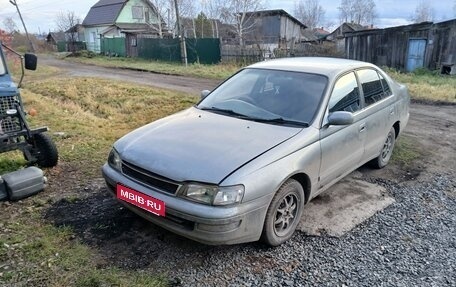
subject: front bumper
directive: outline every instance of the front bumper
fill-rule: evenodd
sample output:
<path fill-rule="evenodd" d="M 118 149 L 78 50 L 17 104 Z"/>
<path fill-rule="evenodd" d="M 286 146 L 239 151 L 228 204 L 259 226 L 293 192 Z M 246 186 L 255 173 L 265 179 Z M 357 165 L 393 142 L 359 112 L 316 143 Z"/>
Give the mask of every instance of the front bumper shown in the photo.
<path fill-rule="evenodd" d="M 155 224 L 182 236 L 186 237 L 199 242 L 211 245 L 234 244 L 255 241 L 259 240 L 263 228 L 263 224 L 268 207 L 273 195 L 261 197 L 255 200 L 237 205 L 225 207 L 210 206 L 197 203 L 169 194 L 164 193 L 141 184 L 113 169 L 107 163 L 101 168 L 109 191 L 115 194 L 117 182 L 131 188 L 165 202 L 166 208 L 166 215 L 162 217 L 157 216 L 142 209 L 121 200 L 118 200 L 128 208 L 140 216 Z"/>

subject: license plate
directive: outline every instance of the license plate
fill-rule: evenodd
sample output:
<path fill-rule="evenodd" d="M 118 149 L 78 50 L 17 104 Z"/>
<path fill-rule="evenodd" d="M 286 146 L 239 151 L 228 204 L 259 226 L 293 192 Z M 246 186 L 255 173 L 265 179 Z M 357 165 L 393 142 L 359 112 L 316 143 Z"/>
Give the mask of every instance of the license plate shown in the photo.
<path fill-rule="evenodd" d="M 154 214 L 160 216 L 165 216 L 165 203 L 162 201 L 129 188 L 119 184 L 117 184 L 117 198 L 124 201 L 134 205 Z"/>

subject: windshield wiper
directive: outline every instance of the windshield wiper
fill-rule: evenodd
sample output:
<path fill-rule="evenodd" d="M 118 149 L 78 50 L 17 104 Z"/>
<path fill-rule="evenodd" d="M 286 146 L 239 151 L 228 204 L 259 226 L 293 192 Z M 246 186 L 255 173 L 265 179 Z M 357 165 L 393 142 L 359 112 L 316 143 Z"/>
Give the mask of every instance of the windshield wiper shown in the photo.
<path fill-rule="evenodd" d="M 201 110 L 212 111 L 223 113 L 228 115 L 232 115 L 242 119 L 259 122 L 267 123 L 286 124 L 298 126 L 308 127 L 309 123 L 292 120 L 285 119 L 281 117 L 275 118 L 263 118 L 251 117 L 247 115 L 242 114 L 230 109 L 226 109 L 214 107 L 202 107 Z"/>
<path fill-rule="evenodd" d="M 260 122 L 268 123 L 287 124 L 295 125 L 300 126 L 307 127 L 310 125 L 308 124 L 309 123 L 292 120 L 285 119 L 281 117 L 277 118 L 264 119 L 258 118 L 251 118 L 252 120 Z"/>
<path fill-rule="evenodd" d="M 247 118 L 249 117 L 245 115 L 234 111 L 235 110 L 219 108 L 215 107 L 202 107 L 201 110 L 210 111 L 218 112 L 230 115 L 232 115 L 243 118 Z"/>

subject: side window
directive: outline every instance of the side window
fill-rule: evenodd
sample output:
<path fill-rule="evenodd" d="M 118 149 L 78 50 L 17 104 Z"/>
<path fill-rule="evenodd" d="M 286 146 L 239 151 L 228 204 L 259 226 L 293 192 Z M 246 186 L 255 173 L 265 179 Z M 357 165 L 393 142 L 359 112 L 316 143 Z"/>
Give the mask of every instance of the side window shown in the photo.
<path fill-rule="evenodd" d="M 359 89 L 356 78 L 354 73 L 352 72 L 340 78 L 336 83 L 329 102 L 329 112 L 342 111 L 354 112 L 360 110 L 360 94 Z"/>
<path fill-rule="evenodd" d="M 365 69 L 357 71 L 364 95 L 365 105 L 368 106 L 373 104 L 385 98 L 386 96 L 384 92 L 381 80 L 376 70 L 370 69 Z"/>
<path fill-rule="evenodd" d="M 135 19 L 143 19 L 143 7 L 141 6 L 132 6 L 132 18 Z"/>
<path fill-rule="evenodd" d="M 389 85 L 382 75 L 379 72 L 379 76 L 382 83 L 383 88 L 385 95 L 385 96 L 389 96 L 392 95 L 391 89 L 390 89 Z"/>

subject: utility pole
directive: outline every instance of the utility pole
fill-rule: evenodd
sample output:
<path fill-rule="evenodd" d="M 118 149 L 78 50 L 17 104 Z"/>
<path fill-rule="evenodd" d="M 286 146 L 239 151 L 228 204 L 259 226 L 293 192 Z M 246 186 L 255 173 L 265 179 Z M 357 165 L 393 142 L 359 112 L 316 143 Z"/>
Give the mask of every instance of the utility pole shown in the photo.
<path fill-rule="evenodd" d="M 186 44 L 182 29 L 181 28 L 180 17 L 179 13 L 178 0 L 174 0 L 175 9 L 176 13 L 176 17 L 177 33 L 180 41 L 181 55 L 182 63 L 185 64 L 186 67 L 188 63 L 187 59 Z"/>
<path fill-rule="evenodd" d="M 30 52 L 33 52 L 34 54 L 35 50 L 33 44 L 30 38 L 25 24 L 19 8 L 16 2 L 16 0 L 9 0 L 9 2 L 17 8 L 17 13 L 18 11 L 19 16 L 24 28 L 26 35 L 27 38 L 30 46 Z"/>

